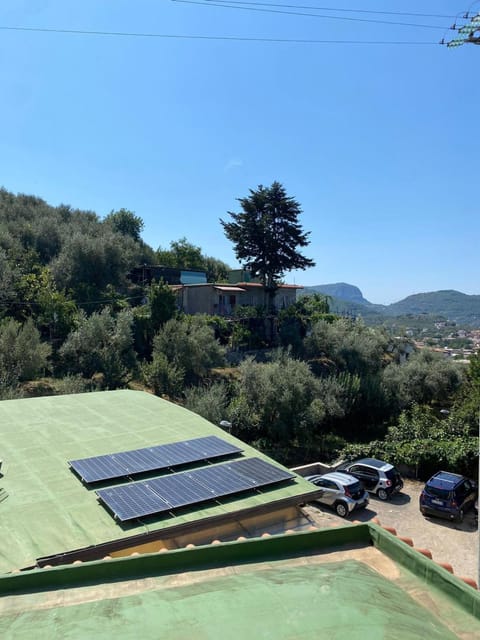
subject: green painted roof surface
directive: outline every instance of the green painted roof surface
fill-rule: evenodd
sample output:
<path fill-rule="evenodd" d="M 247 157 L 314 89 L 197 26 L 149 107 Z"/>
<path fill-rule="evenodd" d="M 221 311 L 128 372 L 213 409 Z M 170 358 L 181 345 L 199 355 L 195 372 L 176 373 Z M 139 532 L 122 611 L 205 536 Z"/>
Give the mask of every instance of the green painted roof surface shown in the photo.
<path fill-rule="evenodd" d="M 8 495 L 0 504 L 0 573 L 32 565 L 36 558 L 147 532 L 147 527 L 137 523 L 120 526 L 98 502 L 94 490 L 84 485 L 69 468 L 68 460 L 111 453 L 210 435 L 217 435 L 242 447 L 246 457 L 260 454 L 194 413 L 147 393 L 136 391 L 116 391 L 4 401 L 0 402 L 0 458 L 3 462 L 0 486 Z M 307 493 L 312 490 L 312 485 L 298 477 L 294 482 L 235 500 L 230 499 L 221 505 L 211 503 L 182 513 L 177 517 L 166 516 L 148 521 L 148 531 L 154 530 Z"/>
<path fill-rule="evenodd" d="M 294 639 L 311 640 L 319 638 L 359 640 L 476 639 L 480 637 L 480 596 L 478 592 L 377 525 L 360 524 L 300 533 L 286 534 L 179 550 L 30 571 L 0 576 L 0 637 L 15 640 L 30 638 L 90 638 L 196 640 Z"/>
<path fill-rule="evenodd" d="M 68 605 L 68 597 L 62 606 L 49 607 L 42 603 L 42 594 L 26 603 L 27 609 L 0 616 L 0 631 L 3 637 L 17 640 L 35 638 L 103 639 L 114 638 L 119 640 L 164 638 L 170 640 L 200 639 L 217 640 L 273 639 L 278 640 L 296 639 L 311 640 L 322 638 L 358 640 L 417 640 L 422 637 L 431 640 L 450 640 L 458 638 L 437 616 L 434 607 L 431 611 L 413 599 L 402 587 L 387 579 L 362 562 L 347 560 L 322 564 L 303 564 L 299 566 L 271 563 L 265 568 L 253 567 L 239 572 L 190 580 L 185 575 L 152 579 L 143 591 L 121 597 L 119 588 L 114 596 L 74 605 Z M 473 621 L 479 630 L 478 621 Z"/>

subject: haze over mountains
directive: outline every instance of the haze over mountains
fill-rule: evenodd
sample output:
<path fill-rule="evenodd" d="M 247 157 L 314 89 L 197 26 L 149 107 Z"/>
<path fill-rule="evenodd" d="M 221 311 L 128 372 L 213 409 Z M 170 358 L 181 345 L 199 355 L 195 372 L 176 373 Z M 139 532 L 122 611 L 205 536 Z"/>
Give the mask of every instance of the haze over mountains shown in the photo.
<path fill-rule="evenodd" d="M 321 293 L 332 297 L 331 305 L 332 311 L 342 313 L 349 313 L 373 319 L 375 317 L 380 320 L 381 316 L 430 315 L 443 317 L 458 324 L 474 326 L 480 326 L 480 295 L 469 295 L 453 290 L 444 290 L 411 295 L 397 302 L 388 305 L 374 304 L 364 298 L 360 289 L 356 286 L 345 283 L 336 283 L 304 287 L 303 294 Z"/>

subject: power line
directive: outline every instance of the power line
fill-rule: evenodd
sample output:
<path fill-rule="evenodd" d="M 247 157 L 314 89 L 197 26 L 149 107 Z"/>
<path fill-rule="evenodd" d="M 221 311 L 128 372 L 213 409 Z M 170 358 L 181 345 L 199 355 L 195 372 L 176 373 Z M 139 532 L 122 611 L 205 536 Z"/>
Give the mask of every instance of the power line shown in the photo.
<path fill-rule="evenodd" d="M 77 301 L 72 299 L 68 299 L 67 302 L 73 302 L 78 307 L 94 305 L 106 305 L 110 303 L 119 303 L 131 300 L 141 300 L 146 296 L 142 293 L 141 295 L 131 296 L 123 296 L 119 298 L 109 298 L 97 300 L 85 301 Z M 43 303 L 32 301 L 27 301 L 11 298 L 8 298 L 0 300 L 0 306 L 7 307 L 13 307 L 17 306 L 34 308 L 35 307 L 44 307 Z"/>
<path fill-rule="evenodd" d="M 289 8 L 300 9 L 320 10 L 337 12 L 370 14 L 377 15 L 392 15 L 418 17 L 428 17 L 445 19 L 454 18 L 457 16 L 453 15 L 421 13 L 390 11 L 380 11 L 360 9 L 340 8 L 326 7 L 314 5 L 298 5 L 258 2 L 251 2 L 240 0 L 216 0 L 222 2 L 227 2 L 230 4 L 236 4 L 260 6 Z M 210 2 L 212 0 L 205 0 L 206 2 Z"/>
<path fill-rule="evenodd" d="M 214 41 L 251 42 L 276 43 L 307 44 L 327 44 L 352 45 L 437 45 L 437 42 L 429 41 L 357 40 L 336 40 L 314 39 L 286 38 L 253 37 L 245 36 L 225 36 L 170 34 L 153 33 L 143 32 L 125 32 L 51 28 L 12 26 L 0 26 L 0 30 L 7 31 L 48 33 L 72 35 L 93 36 L 122 37 L 164 39 L 197 40 Z"/>
<path fill-rule="evenodd" d="M 446 27 L 437 25 L 428 25 L 416 23 L 411 23 L 392 21 L 361 18 L 342 16 L 336 16 L 301 12 L 287 11 L 276 9 L 268 9 L 235 5 L 218 2 L 214 2 L 211 0 L 171 0 L 175 2 L 203 6 L 215 7 L 247 11 L 288 15 L 319 18 L 321 19 L 368 23 L 388 25 L 424 28 L 440 30 L 444 31 Z"/>
<path fill-rule="evenodd" d="M 459 34 L 452 40 L 446 43 L 443 37 L 440 44 L 445 44 L 450 48 L 455 48 L 463 45 L 469 43 L 477 45 L 480 45 L 480 12 L 468 19 L 468 12 L 462 19 L 466 23 L 457 25 L 456 22 L 451 28 L 452 30 L 456 30 Z"/>

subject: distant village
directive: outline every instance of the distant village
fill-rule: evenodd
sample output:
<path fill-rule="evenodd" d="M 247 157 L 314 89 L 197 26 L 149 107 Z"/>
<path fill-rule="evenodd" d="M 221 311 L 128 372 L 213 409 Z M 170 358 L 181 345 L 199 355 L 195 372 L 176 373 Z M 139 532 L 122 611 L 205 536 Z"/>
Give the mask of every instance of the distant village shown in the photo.
<path fill-rule="evenodd" d="M 421 336 L 415 336 L 416 331 L 409 329 L 406 330 L 406 335 L 414 339 L 415 345 L 419 348 L 429 348 L 437 352 L 442 353 L 447 357 L 467 362 L 470 357 L 480 350 L 480 329 L 457 328 L 453 322 L 434 322 L 435 331 L 425 328 L 422 329 Z"/>

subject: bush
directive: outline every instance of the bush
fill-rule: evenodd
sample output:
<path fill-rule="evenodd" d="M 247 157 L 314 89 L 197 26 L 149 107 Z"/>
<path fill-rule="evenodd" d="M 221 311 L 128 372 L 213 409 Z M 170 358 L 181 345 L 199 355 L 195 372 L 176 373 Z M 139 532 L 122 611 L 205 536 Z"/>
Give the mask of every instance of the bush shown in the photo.
<path fill-rule="evenodd" d="M 154 338 L 153 351 L 154 358 L 159 354 L 164 354 L 168 362 L 176 367 L 178 371 L 183 370 L 186 384 L 193 384 L 205 377 L 211 368 L 224 365 L 225 361 L 225 350 L 214 337 L 214 329 L 210 326 L 207 316 L 186 316 L 179 319 L 172 319 L 165 323 Z"/>
<path fill-rule="evenodd" d="M 113 389 L 125 384 L 131 372 L 137 364 L 133 347 L 132 324 L 132 311 L 122 311 L 115 317 L 108 308 L 98 313 L 93 313 L 89 318 L 84 314 L 79 315 L 79 327 L 69 335 L 59 351 L 66 371 L 71 374 L 80 374 L 85 377 L 91 378 L 96 374 L 102 374 L 105 387 Z"/>
<path fill-rule="evenodd" d="M 349 460 L 359 457 L 372 457 L 382 459 L 395 465 L 405 465 L 411 468 L 416 477 L 427 478 L 436 471 L 443 470 L 470 475 L 475 475 L 478 455 L 478 438 L 470 436 L 462 426 L 450 419 L 437 419 L 430 408 L 416 405 L 411 410 L 402 412 L 397 425 L 390 427 L 384 440 L 378 440 L 362 444 L 346 445 L 339 455 Z"/>
<path fill-rule="evenodd" d="M 13 387 L 20 381 L 34 379 L 39 373 L 43 373 L 48 365 L 48 358 L 51 353 L 51 347 L 41 341 L 40 336 L 31 319 L 27 320 L 23 325 L 12 319 L 7 319 L 0 323 L 0 377 L 6 387 Z"/>
<path fill-rule="evenodd" d="M 142 369 L 142 376 L 145 384 L 152 388 L 156 395 L 167 395 L 173 397 L 179 397 L 182 392 L 184 381 L 185 373 L 183 369 L 175 364 L 169 362 L 165 354 L 157 352 L 154 356 L 152 362 L 143 364 Z"/>
<path fill-rule="evenodd" d="M 226 385 L 220 381 L 209 386 L 191 387 L 185 391 L 185 399 L 184 406 L 188 409 L 208 420 L 218 426 L 222 420 L 228 419 L 228 398 Z"/>

